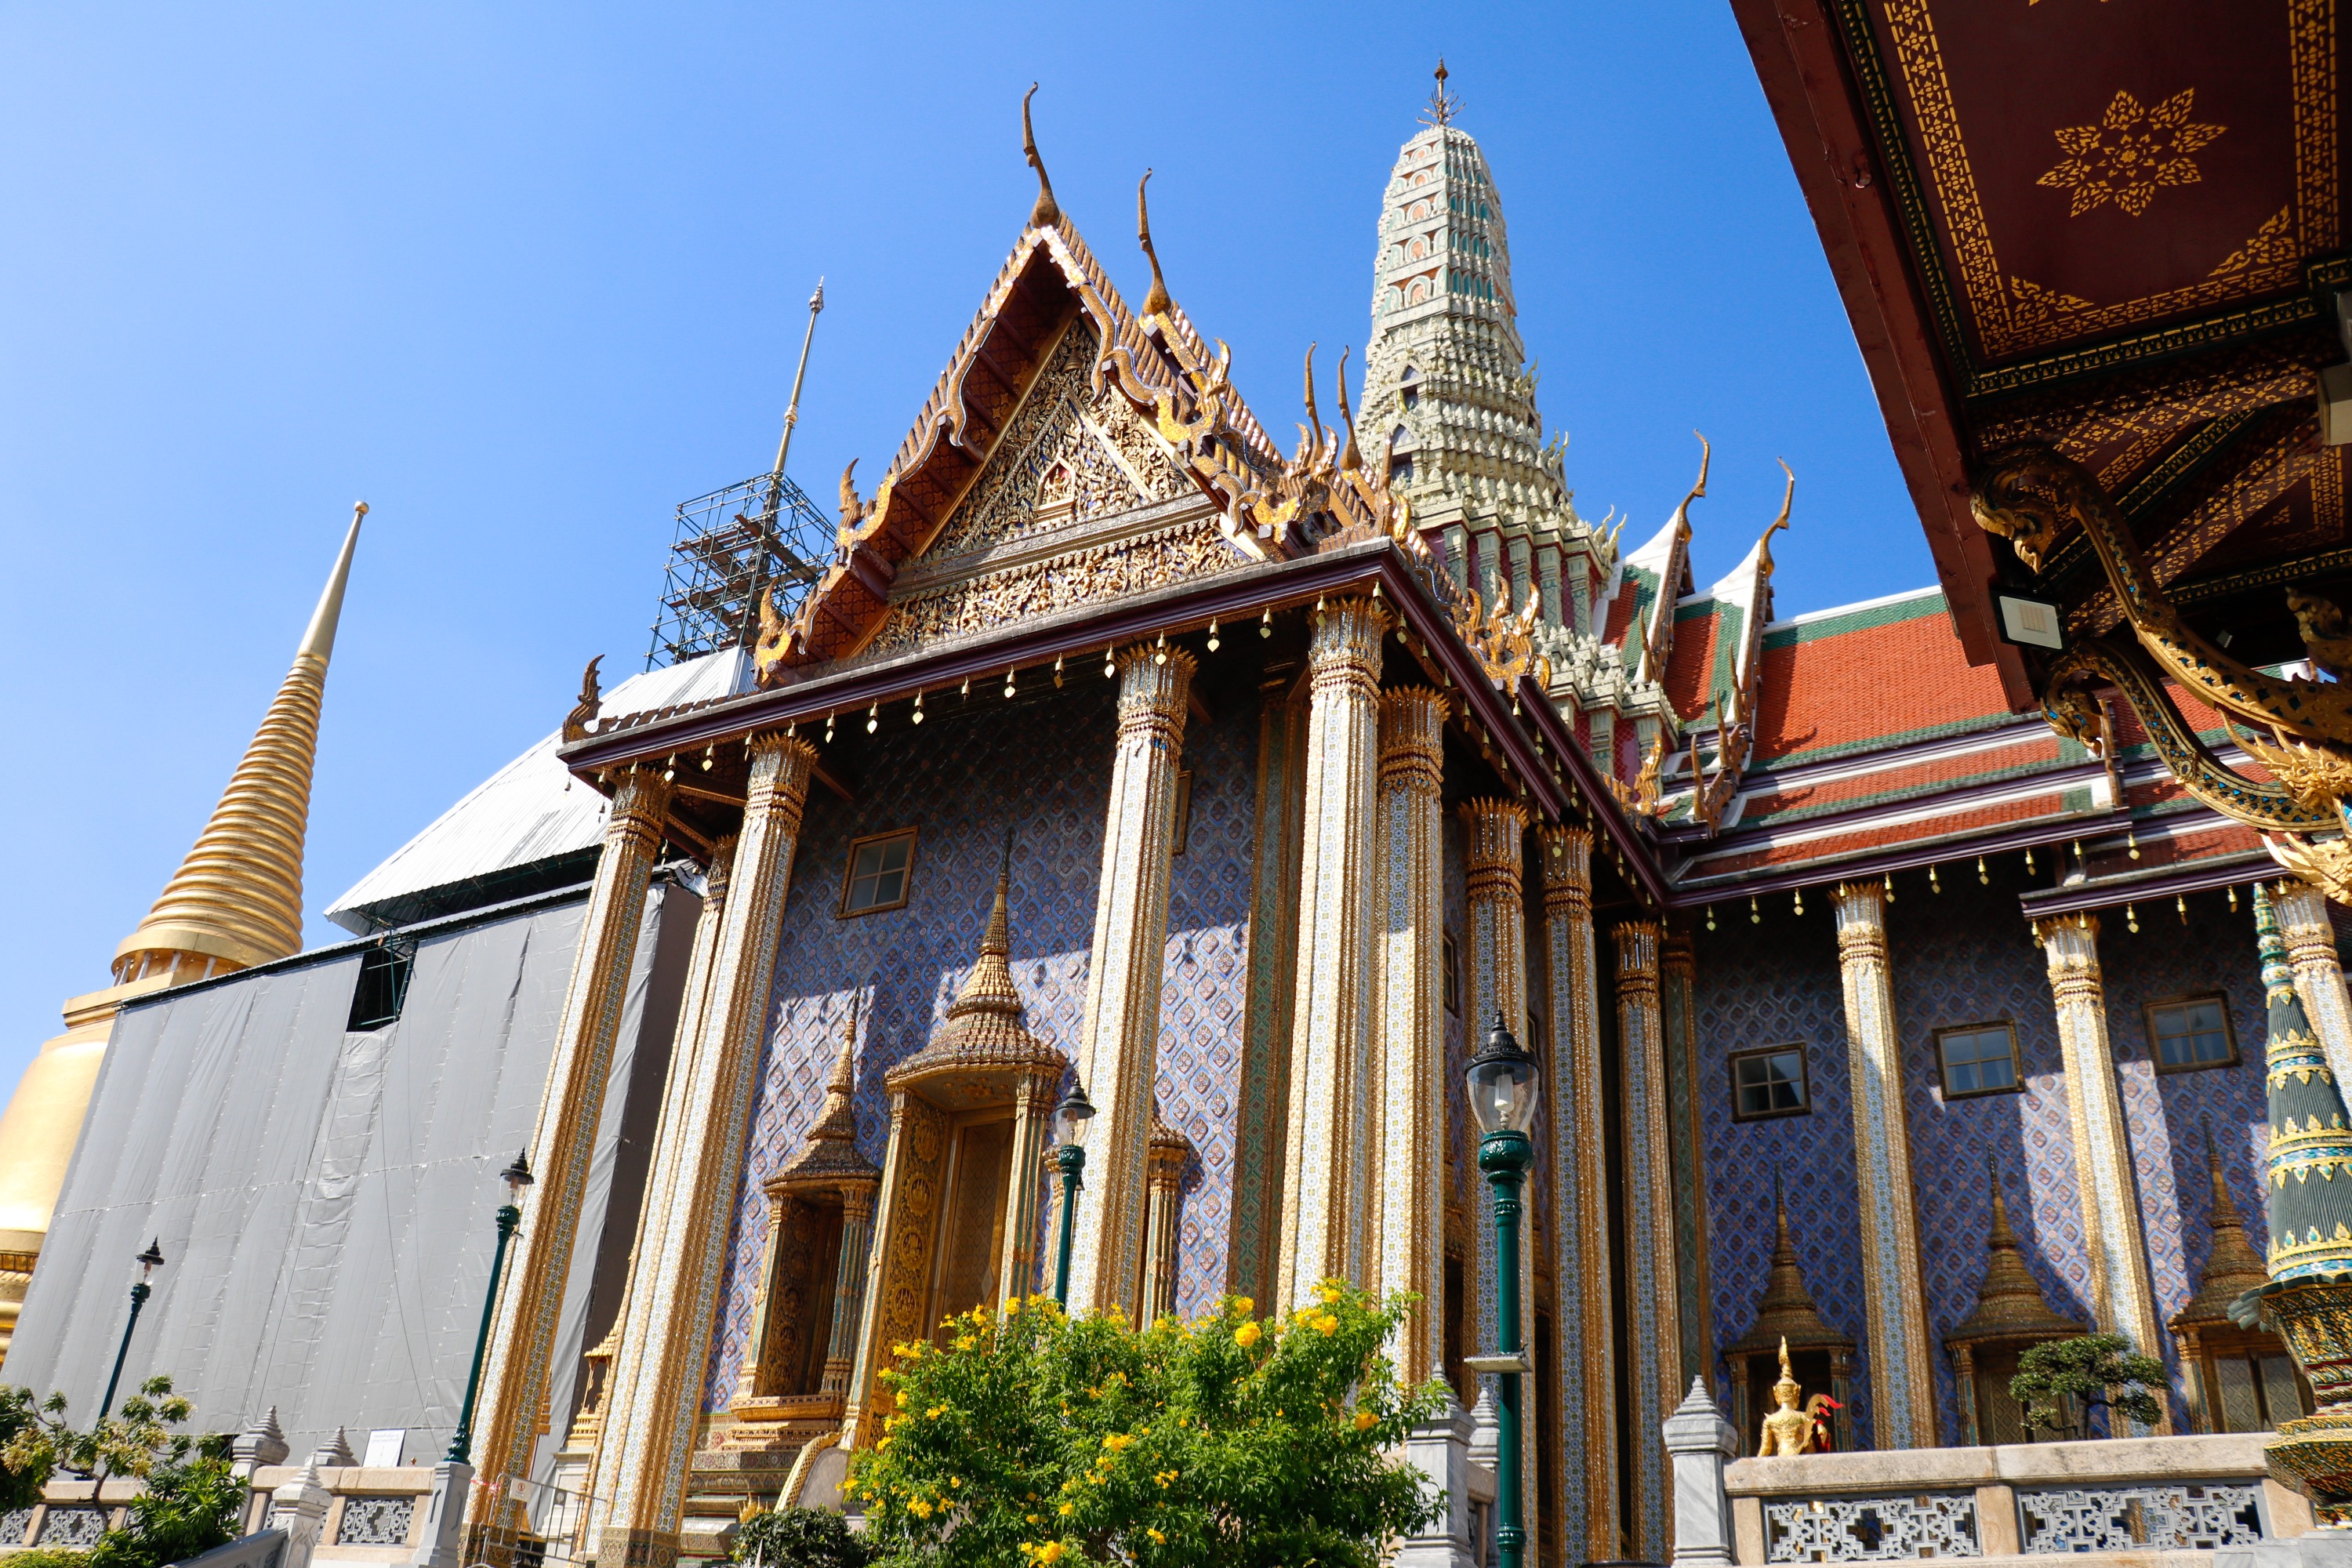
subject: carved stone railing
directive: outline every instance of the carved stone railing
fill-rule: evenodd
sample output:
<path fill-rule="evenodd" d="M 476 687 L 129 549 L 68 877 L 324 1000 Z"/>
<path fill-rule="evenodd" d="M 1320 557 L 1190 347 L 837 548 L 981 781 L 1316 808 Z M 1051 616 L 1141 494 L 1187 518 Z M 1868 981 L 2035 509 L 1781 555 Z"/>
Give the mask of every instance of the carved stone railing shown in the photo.
<path fill-rule="evenodd" d="M 1843 1454 L 1733 1461 L 1723 1477 L 1732 1506 L 1736 1560 L 1740 1564 L 1859 1562 L 1945 1557 L 2064 1557 L 2083 1568 L 2128 1557 L 2144 1563 L 2155 1552 L 2185 1568 L 2215 1552 L 2305 1533 L 2313 1527 L 2309 1506 L 2299 1494 L 2268 1479 L 2262 1433 Z"/>
<path fill-rule="evenodd" d="M 312 1557 L 313 1565 L 404 1563 L 418 1542 L 434 1472 L 425 1467 L 321 1467 L 319 1482 L 331 1495 Z M 29 1547 L 87 1549 L 109 1527 L 122 1524 L 127 1505 L 143 1490 L 137 1480 L 109 1480 L 94 1499 L 89 1480 L 68 1479 L 51 1481 L 41 1504 L 0 1514 L 0 1563 L 13 1552 Z M 247 1479 L 248 1496 L 242 1528 L 264 1535 L 273 1491 L 296 1478 L 297 1466 L 257 1467 Z"/>

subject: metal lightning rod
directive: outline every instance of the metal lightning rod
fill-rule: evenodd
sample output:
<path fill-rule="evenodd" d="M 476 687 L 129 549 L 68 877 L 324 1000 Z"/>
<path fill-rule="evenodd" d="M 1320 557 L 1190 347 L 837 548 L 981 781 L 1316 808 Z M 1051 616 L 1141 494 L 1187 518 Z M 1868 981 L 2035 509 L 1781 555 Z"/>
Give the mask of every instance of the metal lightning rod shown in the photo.
<path fill-rule="evenodd" d="M 793 433 L 797 421 L 798 407 L 817 317 L 824 308 L 823 277 L 809 300 L 809 318 L 778 449 L 772 471 L 780 477 L 784 471 Z"/>

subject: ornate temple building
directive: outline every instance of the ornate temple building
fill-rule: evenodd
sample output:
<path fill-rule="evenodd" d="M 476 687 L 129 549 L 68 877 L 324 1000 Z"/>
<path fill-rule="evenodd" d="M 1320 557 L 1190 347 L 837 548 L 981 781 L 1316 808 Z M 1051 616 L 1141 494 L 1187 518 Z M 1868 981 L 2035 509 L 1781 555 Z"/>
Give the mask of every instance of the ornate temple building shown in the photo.
<path fill-rule="evenodd" d="M 1330 1275 L 1419 1296 L 1398 1361 L 1479 1402 L 1465 1357 L 1492 1349 L 1493 1241 L 1461 1076 L 1496 1015 L 1543 1063 L 1524 1277 L 1533 1373 L 1532 1562 L 1663 1561 L 1672 1543 L 1663 1421 L 1700 1375 L 1754 1446 L 1782 1353 L 1843 1447 L 1912 1448 L 2025 1438 L 2007 1383 L 2023 1349 L 2097 1327 L 2166 1363 L 2165 1431 L 2265 1429 L 2310 1398 L 2278 1341 L 2220 1310 L 2262 1271 L 2264 1007 L 2252 892 L 2269 884 L 2294 984 L 2337 1077 L 2352 1072 L 2352 1022 L 2327 900 L 2281 873 L 2255 828 L 2179 782 L 2175 731 L 2110 700 L 2063 732 L 2029 710 L 1948 585 L 1783 618 L 1773 609 L 1774 536 L 1803 522 L 1792 475 L 1776 516 L 1711 517 L 1702 443 L 1691 489 L 1637 544 L 1578 513 L 1520 344 L 1502 194 L 1441 82 L 1381 195 L 1361 387 L 1339 374 L 1327 427 L 1310 359 L 1301 442 L 1277 447 L 1160 272 L 1138 205 L 1149 286 L 1132 307 L 1038 169 L 1036 203 L 869 496 L 845 479 L 831 552 L 741 605 L 742 646 L 585 693 L 563 727 L 429 827 L 331 910 L 362 941 L 299 956 L 287 945 L 121 1005 L 89 1114 L 117 1131 L 176 1096 L 205 1107 L 184 1155 L 136 1163 L 91 1134 L 38 1217 L 79 1249 L 35 1271 L 9 1377 L 81 1389 L 111 1343 L 115 1241 L 155 1228 L 195 1261 L 158 1290 L 151 1350 L 215 1419 L 249 1420 L 320 1380 L 298 1425 L 399 1427 L 423 1454 L 452 1427 L 489 1244 L 481 1186 L 519 1142 L 539 1179 L 499 1299 L 474 1447 L 485 1526 L 550 1485 L 584 1500 L 576 1552 L 616 1568 L 718 1555 L 746 1501 L 837 1504 L 847 1456 L 878 1437 L 880 1373 L 950 1313 L 1037 1290 L 1054 1276 L 1049 1116 L 1074 1081 L 1095 1104 L 1068 1272 L 1074 1310 L 1198 1314 L 1229 1293 L 1280 1311 Z M 288 1074 L 280 1161 L 224 1180 L 191 1173 L 243 1131 L 204 1075 L 225 1050 Z M 2174 679 L 2166 689 L 2197 747 L 2243 762 L 2235 731 Z M 1753 542 L 1730 574 L 1700 587 L 1688 550 L 1701 526 Z M 239 1295 L 239 1253 L 266 1248 L 280 1285 Z M 1467 1562 L 1464 1541 L 1408 1542 L 1416 1562 Z M 468 1237 L 427 1268 L 423 1233 Z M 408 1111 L 447 1116 L 446 1150 Z"/>

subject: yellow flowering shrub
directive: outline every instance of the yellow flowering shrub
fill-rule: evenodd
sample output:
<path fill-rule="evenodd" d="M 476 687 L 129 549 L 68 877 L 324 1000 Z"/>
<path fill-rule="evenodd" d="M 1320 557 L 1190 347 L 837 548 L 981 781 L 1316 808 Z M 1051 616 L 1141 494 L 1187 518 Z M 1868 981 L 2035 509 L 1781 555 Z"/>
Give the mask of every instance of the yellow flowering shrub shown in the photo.
<path fill-rule="evenodd" d="M 1080 1557 L 1150 1568 L 1377 1568 L 1381 1543 L 1423 1525 L 1439 1506 L 1422 1498 L 1420 1475 L 1391 1458 L 1406 1431 L 1443 1408 L 1441 1387 L 1402 1388 L 1382 1351 L 1413 1299 L 1379 1299 L 1337 1280 L 1322 1282 L 1298 1322 L 1317 1332 L 1281 1335 L 1279 1319 L 1261 1326 L 1247 1298 L 1231 1298 L 1190 1323 L 1171 1317 L 1138 1331 L 1113 1316 L 1072 1319 L 1044 1297 L 966 1314 L 945 1325 L 948 1348 L 907 1346 L 885 1377 L 896 1422 L 887 1442 L 853 1456 L 845 1490 L 868 1521 L 864 1539 L 877 1565 L 909 1568 L 1045 1568 Z"/>

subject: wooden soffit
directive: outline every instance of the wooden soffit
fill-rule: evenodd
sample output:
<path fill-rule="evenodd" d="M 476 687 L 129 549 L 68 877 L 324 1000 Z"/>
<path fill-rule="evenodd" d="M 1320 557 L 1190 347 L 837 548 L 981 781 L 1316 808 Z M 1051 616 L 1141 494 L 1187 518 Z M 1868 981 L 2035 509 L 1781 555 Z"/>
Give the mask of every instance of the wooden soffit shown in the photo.
<path fill-rule="evenodd" d="M 1999 661 L 2013 701 L 2031 699 L 2019 653 L 1996 638 L 1990 584 L 2014 569 L 1969 516 L 1969 474 L 1989 454 L 2020 440 L 2047 441 L 2092 469 L 2178 576 L 2268 510 L 2271 532 L 2304 549 L 2341 525 L 2336 458 L 2281 467 L 2282 405 L 2312 406 L 2315 368 L 2342 359 L 2331 297 L 2352 281 L 2345 249 L 2344 19 L 2327 0 L 1732 0 L 1845 301 L 1971 662 Z M 2093 572 L 2064 595 L 2073 606 L 2102 587 Z M 2234 558 L 2261 545 L 2236 537 Z"/>

